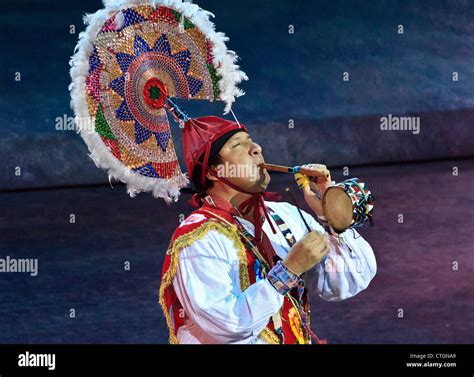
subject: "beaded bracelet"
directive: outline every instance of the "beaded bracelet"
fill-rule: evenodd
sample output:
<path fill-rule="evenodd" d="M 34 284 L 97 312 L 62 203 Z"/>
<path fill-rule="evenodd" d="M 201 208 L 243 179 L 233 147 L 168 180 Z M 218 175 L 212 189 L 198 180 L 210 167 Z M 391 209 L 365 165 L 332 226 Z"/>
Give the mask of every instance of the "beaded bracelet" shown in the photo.
<path fill-rule="evenodd" d="M 280 294 L 285 295 L 292 289 L 296 287 L 304 287 L 304 281 L 297 275 L 293 273 L 279 260 L 276 265 L 270 270 L 267 276 L 268 279 L 273 286 Z"/>

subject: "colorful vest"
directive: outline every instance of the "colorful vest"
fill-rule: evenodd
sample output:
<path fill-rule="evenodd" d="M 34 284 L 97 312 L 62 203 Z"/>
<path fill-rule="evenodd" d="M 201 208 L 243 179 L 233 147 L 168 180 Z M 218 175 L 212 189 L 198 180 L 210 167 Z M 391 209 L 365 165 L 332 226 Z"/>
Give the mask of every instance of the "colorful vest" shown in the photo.
<path fill-rule="evenodd" d="M 169 343 L 178 344 L 177 334 L 178 329 L 186 322 L 186 314 L 177 297 L 173 287 L 173 280 L 177 272 L 179 254 L 182 249 L 190 245 L 197 240 L 202 238 L 211 230 L 215 230 L 225 235 L 233 242 L 239 258 L 240 287 L 242 292 L 265 275 L 267 271 L 262 273 L 258 268 L 260 264 L 246 239 L 250 236 L 247 232 L 244 239 L 235 227 L 245 230 L 230 214 L 222 210 L 204 204 L 201 208 L 193 212 L 173 234 L 165 259 L 162 272 L 162 282 L 160 288 L 159 300 L 164 312 L 170 334 Z M 283 305 L 280 310 L 281 326 L 280 333 L 276 329 L 272 318 L 266 327 L 258 336 L 266 342 L 273 344 L 311 344 L 310 336 L 302 324 L 302 320 L 298 308 L 298 295 L 295 288 L 291 293 L 291 297 L 285 296 Z M 290 246 L 295 242 L 290 231 L 274 211 L 271 215 L 285 236 Z M 306 293 L 304 294 L 302 304 L 309 322 L 309 304 Z M 219 217 L 236 226 L 231 227 L 218 218 Z"/>

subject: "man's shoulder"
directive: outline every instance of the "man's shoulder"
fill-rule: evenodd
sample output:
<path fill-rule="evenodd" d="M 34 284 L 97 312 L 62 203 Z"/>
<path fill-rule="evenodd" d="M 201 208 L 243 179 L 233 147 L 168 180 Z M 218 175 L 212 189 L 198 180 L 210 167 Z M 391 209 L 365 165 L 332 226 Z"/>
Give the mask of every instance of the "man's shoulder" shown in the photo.
<path fill-rule="evenodd" d="M 216 225 L 216 214 L 222 218 L 223 216 L 227 221 L 231 220 L 227 218 L 226 214 L 220 213 L 213 214 L 215 213 L 208 209 L 199 208 L 190 213 L 178 226 L 174 231 L 172 239 L 175 239 L 183 235 L 193 232 L 199 228 L 206 228 L 207 225 L 210 228 L 214 228 L 218 226 L 222 222 L 218 221 Z"/>
<path fill-rule="evenodd" d="M 208 215 L 204 213 L 198 211 L 200 210 L 196 210 L 191 213 L 181 222 L 177 228 L 183 228 L 191 226 L 197 224 L 205 223 L 205 222 L 209 221 L 209 215 Z"/>
<path fill-rule="evenodd" d="M 176 228 L 173 234 L 173 239 L 181 235 L 188 233 L 193 230 L 209 222 L 210 218 L 209 215 L 198 210 L 195 210 L 186 216 L 179 224 Z"/>
<path fill-rule="evenodd" d="M 232 259 L 236 254 L 233 249 L 239 249 L 239 235 L 235 229 L 214 218 L 213 214 L 201 210 L 195 210 L 184 219 L 175 230 L 170 241 L 170 247 L 176 250 L 181 250 L 184 248 L 188 248 L 186 256 L 190 253 L 194 253 L 194 255 L 204 255 L 228 259 Z"/>

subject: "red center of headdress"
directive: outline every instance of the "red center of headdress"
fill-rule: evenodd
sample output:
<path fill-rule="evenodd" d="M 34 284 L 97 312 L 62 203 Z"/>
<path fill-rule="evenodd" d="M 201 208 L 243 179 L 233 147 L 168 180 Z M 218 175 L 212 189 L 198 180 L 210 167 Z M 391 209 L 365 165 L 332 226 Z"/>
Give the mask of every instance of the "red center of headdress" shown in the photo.
<path fill-rule="evenodd" d="M 155 78 L 151 78 L 145 83 L 143 95 L 144 95 L 144 100 L 147 105 L 153 108 L 160 109 L 164 106 L 167 98 L 167 91 L 165 86 L 159 79 Z"/>

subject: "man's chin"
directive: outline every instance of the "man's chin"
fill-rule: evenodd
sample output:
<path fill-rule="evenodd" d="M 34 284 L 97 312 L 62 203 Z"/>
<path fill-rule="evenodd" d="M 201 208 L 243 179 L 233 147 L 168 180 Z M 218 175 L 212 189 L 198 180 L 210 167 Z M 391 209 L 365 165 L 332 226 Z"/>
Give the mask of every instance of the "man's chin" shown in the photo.
<path fill-rule="evenodd" d="M 266 172 L 264 172 L 262 176 L 262 179 L 257 182 L 255 186 L 256 186 L 258 190 L 257 192 L 264 192 L 267 188 L 269 184 L 271 179 L 268 173 Z"/>

